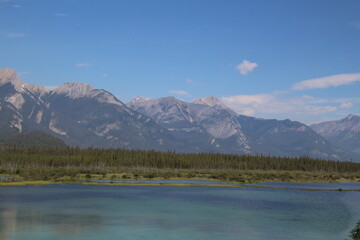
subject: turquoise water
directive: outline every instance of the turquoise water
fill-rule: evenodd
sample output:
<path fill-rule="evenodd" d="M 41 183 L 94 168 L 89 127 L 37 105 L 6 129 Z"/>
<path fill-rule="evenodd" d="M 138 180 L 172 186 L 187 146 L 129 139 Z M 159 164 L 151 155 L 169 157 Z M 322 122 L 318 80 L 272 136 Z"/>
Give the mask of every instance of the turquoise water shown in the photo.
<path fill-rule="evenodd" d="M 311 240 L 344 240 L 360 218 L 360 192 L 282 190 L 254 188 L 184 187 L 100 186 L 72 185 L 48 185 L 46 186 L 16 186 L 0 187 L 0 240 L 7 240 L 64 240 L 73 239 L 77 240 L 144 239 L 164 240 L 169 239 L 189 240 L 194 239 L 216 240 L 220 239 L 263 240 Z M 352 188 L 360 188 L 360 184 L 350 184 Z M 320 188 L 329 188 L 329 184 L 321 184 Z M 335 188 L 342 188 L 340 184 Z"/>

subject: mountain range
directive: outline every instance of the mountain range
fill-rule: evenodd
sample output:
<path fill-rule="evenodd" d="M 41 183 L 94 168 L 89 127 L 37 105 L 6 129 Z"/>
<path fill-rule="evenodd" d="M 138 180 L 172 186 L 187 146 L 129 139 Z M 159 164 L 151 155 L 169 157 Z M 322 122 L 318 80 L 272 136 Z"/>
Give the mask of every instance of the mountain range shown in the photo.
<path fill-rule="evenodd" d="M 299 156 L 306 155 L 317 158 L 342 160 L 357 159 L 360 152 L 357 144 L 350 145 L 345 141 L 350 141 L 350 136 L 359 140 L 359 125 L 355 126 L 352 133 L 342 133 L 335 136 L 331 127 L 344 128 L 349 125 L 329 124 L 323 127 L 316 125 L 309 127 L 297 121 L 255 118 L 238 114 L 226 106 L 214 96 L 197 99 L 190 103 L 171 97 L 153 99 L 138 97 L 125 104 L 109 92 L 101 89 L 96 89 L 90 85 L 78 82 L 66 83 L 51 91 L 42 86 L 23 83 L 14 70 L 6 68 L 0 70 L 0 143 L 5 141 L 8 137 L 35 131 L 55 137 L 72 146 L 91 147 L 137 149 L 151 149 L 163 151 L 174 150 L 178 152 L 210 152 L 244 154 L 257 154 L 283 156 Z M 338 146 L 337 141 L 343 142 Z"/>
<path fill-rule="evenodd" d="M 360 154 L 360 115 L 350 114 L 342 119 L 337 120 L 333 121 L 329 121 L 311 125 L 309 126 L 312 128 L 318 133 L 330 141 L 333 145 L 338 146 L 346 150 L 354 152 Z"/>

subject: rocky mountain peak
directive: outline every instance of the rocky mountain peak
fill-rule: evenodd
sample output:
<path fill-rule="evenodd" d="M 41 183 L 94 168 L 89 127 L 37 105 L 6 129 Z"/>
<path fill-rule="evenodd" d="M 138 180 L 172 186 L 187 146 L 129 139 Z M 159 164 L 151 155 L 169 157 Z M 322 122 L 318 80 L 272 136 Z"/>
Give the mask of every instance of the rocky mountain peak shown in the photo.
<path fill-rule="evenodd" d="M 193 102 L 193 103 L 197 104 L 201 104 L 206 105 L 212 107 L 216 107 L 216 106 L 227 109 L 229 108 L 221 102 L 217 97 L 213 96 L 207 96 L 209 97 L 195 99 Z"/>
<path fill-rule="evenodd" d="M 13 85 L 16 90 L 20 92 L 23 86 L 23 83 L 19 78 L 15 70 L 14 70 L 7 68 L 2 68 L 4 69 L 0 69 L 0 86 L 5 84 L 10 83 Z"/>
<path fill-rule="evenodd" d="M 91 91 L 95 90 L 95 88 L 89 84 L 86 84 L 78 82 L 67 82 L 60 86 L 53 91 L 53 94 L 67 95 L 66 96 L 74 99 L 82 97 L 85 97 L 89 95 Z"/>
<path fill-rule="evenodd" d="M 169 97 L 165 97 L 157 99 L 158 102 L 161 102 L 171 104 L 181 103 L 184 102 L 172 96 L 167 96 Z"/>
<path fill-rule="evenodd" d="M 41 97 L 49 93 L 50 91 L 46 88 L 42 86 L 33 84 L 27 84 L 25 85 L 26 89 L 27 89 L 31 92 L 40 97 Z"/>
<path fill-rule="evenodd" d="M 347 115 L 344 119 L 345 120 L 347 121 L 360 120 L 360 115 L 352 114 Z"/>

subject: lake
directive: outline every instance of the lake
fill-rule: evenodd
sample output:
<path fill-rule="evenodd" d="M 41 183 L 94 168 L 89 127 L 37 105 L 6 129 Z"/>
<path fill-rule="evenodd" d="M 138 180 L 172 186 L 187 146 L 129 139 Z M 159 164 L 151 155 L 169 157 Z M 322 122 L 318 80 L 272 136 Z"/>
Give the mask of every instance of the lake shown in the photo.
<path fill-rule="evenodd" d="M 121 239 L 132 240 L 148 239 L 161 240 L 165 239 L 188 240 L 196 239 L 215 240 L 273 240 L 344 240 L 360 218 L 360 192 L 336 191 L 300 191 L 297 187 L 314 187 L 314 184 L 269 183 L 270 186 L 284 186 L 292 188 L 291 190 L 268 189 L 255 187 L 241 188 L 212 187 L 122 186 L 96 186 L 69 184 L 63 185 L 21 186 L 0 186 L 0 240 L 69 240 L 105 240 Z M 316 184 L 316 188 L 353 189 L 360 189 L 360 183 L 330 184 Z"/>

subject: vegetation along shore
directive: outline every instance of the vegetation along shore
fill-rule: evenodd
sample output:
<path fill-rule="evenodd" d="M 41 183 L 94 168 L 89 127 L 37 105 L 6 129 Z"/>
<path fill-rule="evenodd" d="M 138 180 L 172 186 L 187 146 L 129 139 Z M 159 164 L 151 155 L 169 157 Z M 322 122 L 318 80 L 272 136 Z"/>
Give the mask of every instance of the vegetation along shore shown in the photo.
<path fill-rule="evenodd" d="M 241 183 L 272 182 L 360 182 L 360 163 L 322 160 L 305 157 L 285 157 L 241 155 L 208 153 L 183 153 L 117 149 L 81 148 L 31 147 L 1 146 L 0 151 L 0 184 L 38 184 L 71 182 L 86 183 L 85 179 L 93 179 L 114 181 L 119 180 L 144 180 L 167 179 L 190 179 L 213 180 Z"/>

